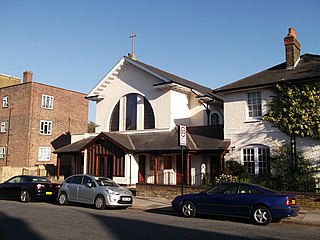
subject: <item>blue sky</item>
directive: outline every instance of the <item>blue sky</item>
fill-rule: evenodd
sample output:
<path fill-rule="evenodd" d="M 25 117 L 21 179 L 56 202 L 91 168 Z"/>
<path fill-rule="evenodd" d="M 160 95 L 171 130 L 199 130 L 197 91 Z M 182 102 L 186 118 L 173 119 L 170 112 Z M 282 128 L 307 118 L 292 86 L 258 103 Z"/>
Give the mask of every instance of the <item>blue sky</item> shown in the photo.
<path fill-rule="evenodd" d="M 28 70 L 33 71 L 34 81 L 80 92 L 88 93 L 117 62 L 131 51 L 131 41 L 129 37 L 133 31 L 137 36 L 135 40 L 135 53 L 138 60 L 211 88 L 217 88 L 285 61 L 283 41 L 290 27 L 294 27 L 301 46 L 301 53 L 320 54 L 320 0 L 314 0 L 199 0 L 123 0 L 119 1 L 95 0 L 0 0 L 0 73 L 22 78 L 23 71 Z M 95 121 L 94 108 L 90 103 L 89 119 Z"/>

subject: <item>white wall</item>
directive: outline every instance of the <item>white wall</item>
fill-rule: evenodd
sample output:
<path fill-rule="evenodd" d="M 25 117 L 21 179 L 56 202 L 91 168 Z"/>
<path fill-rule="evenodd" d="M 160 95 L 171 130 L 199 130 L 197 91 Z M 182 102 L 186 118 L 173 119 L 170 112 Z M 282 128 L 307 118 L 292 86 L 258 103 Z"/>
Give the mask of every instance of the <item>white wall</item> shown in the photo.
<path fill-rule="evenodd" d="M 236 92 L 236 93 L 224 95 L 224 139 L 231 139 L 230 152 L 225 157 L 226 160 L 236 160 L 240 161 L 241 157 L 241 149 L 247 145 L 258 144 L 267 145 L 271 150 L 277 150 L 279 146 L 285 144 L 290 145 L 290 136 L 283 133 L 269 122 L 263 121 L 253 121 L 247 118 L 247 107 L 246 103 L 247 97 L 247 92 Z M 297 150 L 302 150 L 305 154 L 305 156 L 315 161 L 319 161 L 320 157 L 320 140 L 297 137 Z M 261 89 L 262 99 L 262 111 L 264 115 L 268 111 L 267 103 L 270 101 L 271 91 Z"/>

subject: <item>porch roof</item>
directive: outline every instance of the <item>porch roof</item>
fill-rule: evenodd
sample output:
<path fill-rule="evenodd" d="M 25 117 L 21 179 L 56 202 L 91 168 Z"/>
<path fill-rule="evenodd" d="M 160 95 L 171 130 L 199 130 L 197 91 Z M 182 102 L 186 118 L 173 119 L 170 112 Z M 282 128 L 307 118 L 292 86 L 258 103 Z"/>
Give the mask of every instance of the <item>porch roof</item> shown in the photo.
<path fill-rule="evenodd" d="M 76 142 L 68 145 L 59 149 L 55 150 L 54 153 L 71 153 L 80 152 L 87 148 L 98 140 L 106 140 L 111 142 L 116 145 L 122 149 L 126 152 L 150 152 L 155 151 L 159 152 L 164 151 L 177 151 L 182 150 L 178 143 L 178 132 L 175 128 L 173 131 L 167 132 L 160 132 L 132 133 L 106 132 L 102 132 L 95 137 L 90 137 Z M 223 151 L 229 146 L 230 142 L 225 140 L 222 140 L 206 136 L 201 133 L 194 132 L 187 134 L 187 149 L 191 151 L 199 152 L 204 151 Z"/>

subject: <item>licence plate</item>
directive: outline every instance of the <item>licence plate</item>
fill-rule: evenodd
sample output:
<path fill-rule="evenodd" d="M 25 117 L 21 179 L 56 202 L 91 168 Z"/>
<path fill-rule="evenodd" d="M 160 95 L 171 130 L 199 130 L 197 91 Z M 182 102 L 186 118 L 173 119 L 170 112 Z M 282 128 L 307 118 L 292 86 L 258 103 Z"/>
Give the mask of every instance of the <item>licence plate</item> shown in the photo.
<path fill-rule="evenodd" d="M 122 201 L 126 201 L 130 202 L 131 200 L 131 198 L 129 197 L 124 197 L 123 196 Z"/>
<path fill-rule="evenodd" d="M 46 195 L 52 195 L 52 192 L 46 192 Z"/>
<path fill-rule="evenodd" d="M 296 204 L 296 200 L 292 200 L 292 204 L 295 205 Z"/>

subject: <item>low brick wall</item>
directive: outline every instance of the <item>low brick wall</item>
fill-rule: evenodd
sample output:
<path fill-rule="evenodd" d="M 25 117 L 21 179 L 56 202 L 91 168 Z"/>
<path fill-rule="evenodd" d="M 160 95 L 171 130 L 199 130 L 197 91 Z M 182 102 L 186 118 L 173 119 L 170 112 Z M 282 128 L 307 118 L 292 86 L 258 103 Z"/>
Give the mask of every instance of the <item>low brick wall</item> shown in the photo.
<path fill-rule="evenodd" d="M 181 194 L 181 185 L 158 185 L 143 183 L 137 183 L 136 186 L 136 196 L 147 197 L 159 198 L 163 198 L 171 200 L 176 196 Z M 310 193 L 290 192 L 286 192 L 287 194 L 291 194 L 296 196 L 297 203 L 301 208 L 308 209 L 320 209 L 320 193 Z M 184 194 L 191 193 L 195 193 L 200 192 L 206 190 L 206 188 L 189 186 L 184 186 Z"/>

